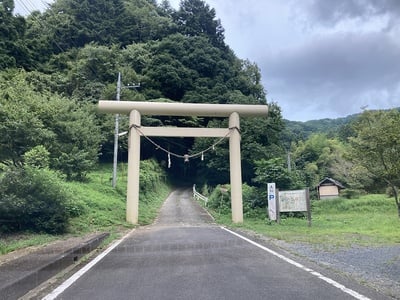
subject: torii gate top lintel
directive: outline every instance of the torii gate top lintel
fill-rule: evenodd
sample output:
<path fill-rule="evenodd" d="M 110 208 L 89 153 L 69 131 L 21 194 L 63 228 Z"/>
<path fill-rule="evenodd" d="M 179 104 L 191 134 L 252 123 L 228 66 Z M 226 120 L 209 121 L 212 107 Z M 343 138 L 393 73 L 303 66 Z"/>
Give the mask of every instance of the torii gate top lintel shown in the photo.
<path fill-rule="evenodd" d="M 138 111 L 143 115 L 174 116 L 194 116 L 217 117 L 228 117 L 235 112 L 244 117 L 258 117 L 267 116 L 268 112 L 268 105 L 254 105 L 232 104 L 215 104 L 193 103 L 182 103 L 160 102 L 146 102 L 124 101 L 120 101 L 100 100 L 98 105 L 99 111 L 107 113 L 122 114 L 128 114 L 134 110 Z"/>

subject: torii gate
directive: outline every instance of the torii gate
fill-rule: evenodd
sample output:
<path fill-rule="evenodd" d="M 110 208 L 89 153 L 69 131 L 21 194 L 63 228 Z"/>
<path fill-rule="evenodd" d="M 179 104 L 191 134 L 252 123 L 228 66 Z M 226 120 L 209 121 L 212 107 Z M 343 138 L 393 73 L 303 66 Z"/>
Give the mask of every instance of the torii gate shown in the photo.
<path fill-rule="evenodd" d="M 240 121 L 239 116 L 248 117 L 267 116 L 268 112 L 268 105 L 215 104 L 176 103 L 158 102 L 138 102 L 126 101 L 122 102 L 116 101 L 101 100 L 98 105 L 99 111 L 108 113 L 121 114 L 129 114 L 129 127 L 128 158 L 127 198 L 126 215 L 127 222 L 134 224 L 138 224 L 139 190 L 140 154 L 140 135 L 149 136 L 180 137 L 229 137 L 230 161 L 231 201 L 232 217 L 233 223 L 243 223 L 242 186 L 241 160 L 240 143 Z M 229 117 L 229 128 L 194 128 L 172 127 L 141 127 L 141 114 L 145 115 L 168 116 L 190 116 L 213 117 Z M 135 128 L 141 130 L 132 130 Z"/>

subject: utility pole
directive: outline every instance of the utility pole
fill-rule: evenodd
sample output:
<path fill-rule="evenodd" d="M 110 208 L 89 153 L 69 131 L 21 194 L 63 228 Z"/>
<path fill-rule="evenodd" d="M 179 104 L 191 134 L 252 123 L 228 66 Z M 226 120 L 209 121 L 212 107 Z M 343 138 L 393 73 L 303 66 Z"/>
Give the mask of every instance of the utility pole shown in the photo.
<path fill-rule="evenodd" d="M 117 177 L 117 171 L 118 151 L 118 140 L 119 136 L 124 135 L 119 133 L 119 114 L 115 114 L 115 121 L 114 142 L 114 147 L 113 164 L 113 168 L 112 187 L 114 188 L 116 187 Z M 119 71 L 118 75 L 117 86 L 116 101 L 120 101 L 121 88 L 123 88 L 121 82 L 121 74 Z M 126 88 L 135 88 L 140 87 L 140 82 L 139 84 L 135 84 L 126 86 Z"/>
<path fill-rule="evenodd" d="M 116 187 L 117 171 L 117 165 L 118 149 L 119 119 L 119 114 L 115 114 L 115 122 L 114 143 L 114 149 L 113 164 L 113 168 L 112 187 L 115 188 Z M 118 73 L 117 88 L 116 101 L 120 101 L 121 83 L 121 74 L 120 72 Z"/>

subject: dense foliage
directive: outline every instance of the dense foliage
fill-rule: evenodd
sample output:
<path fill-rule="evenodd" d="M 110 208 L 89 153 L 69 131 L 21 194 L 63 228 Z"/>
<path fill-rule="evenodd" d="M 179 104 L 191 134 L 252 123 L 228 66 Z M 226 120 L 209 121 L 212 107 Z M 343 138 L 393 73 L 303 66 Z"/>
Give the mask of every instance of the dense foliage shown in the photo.
<path fill-rule="evenodd" d="M 37 232 L 44 232 L 56 234 L 64 233 L 67 229 L 69 217 L 68 206 L 69 201 L 73 200 L 73 195 L 66 190 L 56 173 L 49 170 L 29 167 L 19 168 L 13 167 L 0 176 L 0 232 L 10 232 L 27 230 Z"/>
<path fill-rule="evenodd" d="M 346 117 L 334 119 L 329 119 L 311 120 L 303 122 L 296 121 L 284 120 L 285 125 L 285 129 L 282 133 L 282 138 L 284 143 L 288 148 L 292 142 L 294 142 L 307 139 L 309 136 L 315 133 L 323 133 L 330 137 L 336 137 L 342 140 L 344 140 L 348 137 L 353 133 L 350 124 L 358 118 L 359 114 L 354 114 Z"/>
<path fill-rule="evenodd" d="M 254 217 L 260 215 L 265 214 L 265 201 L 261 194 L 259 195 L 258 191 L 255 187 L 244 184 L 242 185 L 243 207 L 243 213 L 245 217 Z M 217 213 L 222 215 L 230 213 L 231 206 L 230 185 L 218 185 L 212 192 L 208 198 L 207 207 L 213 211 Z"/>
<path fill-rule="evenodd" d="M 391 193 L 395 198 L 398 209 L 399 216 L 400 218 L 400 203 L 398 193 L 398 188 L 400 184 L 400 130 L 400 110 L 392 110 L 390 111 L 367 111 L 363 113 L 355 125 L 356 136 L 351 139 L 351 144 L 353 148 L 352 155 L 354 161 L 364 167 L 371 174 L 375 184 L 379 187 L 382 183 L 386 184 L 390 187 Z"/>
<path fill-rule="evenodd" d="M 94 114 L 88 106 L 60 96 L 49 91 L 44 82 L 46 78 L 35 72 L 27 73 L 23 71 L 10 70 L 12 71 L 0 73 L 0 162 L 6 165 L 22 166 L 24 159 L 24 154 L 38 146 L 42 146 L 49 154 L 49 166 L 66 174 L 69 179 L 81 179 L 85 177 L 86 172 L 93 168 L 96 162 L 101 140 L 100 130 L 96 123 Z"/>

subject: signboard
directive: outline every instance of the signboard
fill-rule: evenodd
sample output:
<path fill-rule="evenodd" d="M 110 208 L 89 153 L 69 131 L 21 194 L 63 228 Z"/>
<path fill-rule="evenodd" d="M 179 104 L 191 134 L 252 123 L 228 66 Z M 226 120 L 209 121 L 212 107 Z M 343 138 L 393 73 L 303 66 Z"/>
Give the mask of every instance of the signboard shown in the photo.
<path fill-rule="evenodd" d="M 276 200 L 276 187 L 275 183 L 268 183 L 267 187 L 268 191 L 268 211 L 269 219 L 274 221 L 277 220 Z"/>
<path fill-rule="evenodd" d="M 279 211 L 282 212 L 303 212 L 308 211 L 307 206 L 307 190 L 294 190 L 290 191 L 279 191 Z"/>

